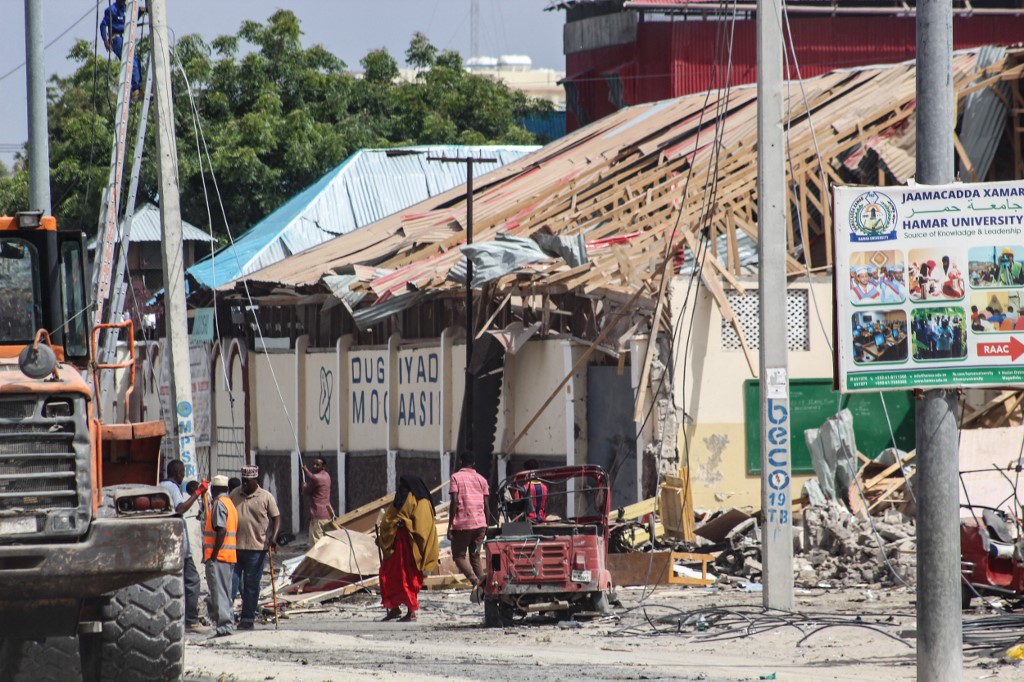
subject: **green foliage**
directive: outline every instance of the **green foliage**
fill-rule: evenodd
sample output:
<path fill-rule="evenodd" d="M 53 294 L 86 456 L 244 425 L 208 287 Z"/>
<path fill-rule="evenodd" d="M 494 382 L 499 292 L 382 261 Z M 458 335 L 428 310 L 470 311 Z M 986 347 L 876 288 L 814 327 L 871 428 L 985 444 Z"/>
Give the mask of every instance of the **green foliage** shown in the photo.
<path fill-rule="evenodd" d="M 426 35 L 417 31 L 411 40 L 410 45 L 405 54 L 407 63 L 414 68 L 426 69 L 431 67 L 435 63 L 437 52 L 436 48 L 430 43 Z"/>
<path fill-rule="evenodd" d="M 198 35 L 183 36 L 175 43 L 173 82 L 182 212 L 184 219 L 205 229 L 212 219 L 214 232 L 223 236 L 227 229 L 217 204 L 218 195 L 233 234 L 240 234 L 360 148 L 420 144 L 532 144 L 536 139 L 515 122 L 524 115 L 550 110 L 550 105 L 490 80 L 467 73 L 457 52 L 439 52 L 422 33 L 415 33 L 405 54 L 407 63 L 421 70 L 414 82 L 400 81 L 397 61 L 385 50 L 373 50 L 362 59 L 363 77 L 348 72 L 346 64 L 321 46 L 302 47 L 300 23 L 292 11 L 278 10 L 264 23 L 243 21 L 237 36 L 220 36 L 208 42 Z M 102 193 L 108 179 L 119 63 L 104 52 L 95 55 L 91 44 L 79 40 L 67 56 L 79 66 L 69 77 L 52 77 L 48 90 L 52 208 L 61 225 L 95 232 Z M 29 186 L 23 157 L 13 169 L 0 173 L 0 211 L 10 214 L 26 207 Z M 139 186 L 138 201 L 158 202 L 155 107 L 151 113 Z M 135 131 L 141 105 L 132 104 L 130 130 Z M 125 171 L 127 179 L 132 157 L 128 154 Z M 143 42 L 143 65 L 148 61 Z"/>

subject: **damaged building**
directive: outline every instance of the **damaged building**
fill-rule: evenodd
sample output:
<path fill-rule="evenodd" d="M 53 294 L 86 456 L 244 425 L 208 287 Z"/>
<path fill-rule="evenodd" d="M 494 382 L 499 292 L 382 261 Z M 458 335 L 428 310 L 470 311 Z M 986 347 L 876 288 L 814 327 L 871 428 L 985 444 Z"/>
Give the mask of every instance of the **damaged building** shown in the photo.
<path fill-rule="evenodd" d="M 757 309 L 756 88 L 743 85 L 620 110 L 475 180 L 471 211 L 462 185 L 192 298 L 194 304 L 215 309 L 221 337 L 212 345 L 211 445 L 204 472 L 231 472 L 242 459 L 256 462 L 293 531 L 304 523 L 296 454 L 323 456 L 333 477 L 335 510 L 352 510 L 393 490 L 396 472 L 412 471 L 433 487 L 447 481 L 456 451 L 470 447 L 492 481 L 519 470 L 527 457 L 545 464 L 599 464 L 611 472 L 615 508 L 654 496 L 659 478 L 686 472 L 695 508 L 759 507 L 760 467 L 757 437 Z M 912 64 L 835 71 L 788 87 L 789 199 L 787 325 L 795 430 L 816 427 L 841 404 L 832 387 L 831 186 L 904 184 L 914 172 L 915 70 Z M 1019 118 L 1021 51 L 989 48 L 955 54 L 960 174 L 966 181 L 1024 177 Z M 870 458 L 889 446 L 913 449 L 913 407 L 908 395 L 897 393 L 841 399 L 854 416 L 862 451 Z M 813 473 L 809 453 L 794 446 L 794 495 Z M 467 258 L 472 264 L 472 307 L 467 311 Z M 886 412 L 893 432 L 877 427 Z"/>

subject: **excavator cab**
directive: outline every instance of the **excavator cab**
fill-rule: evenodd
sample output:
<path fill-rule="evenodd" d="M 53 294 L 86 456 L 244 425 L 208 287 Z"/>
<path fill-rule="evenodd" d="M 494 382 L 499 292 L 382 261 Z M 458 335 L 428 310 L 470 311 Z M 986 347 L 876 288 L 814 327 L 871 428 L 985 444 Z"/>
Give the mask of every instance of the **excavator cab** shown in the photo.
<path fill-rule="evenodd" d="M 0 217 L 0 290 L 5 294 L 0 300 L 0 358 L 16 358 L 27 344 L 32 344 L 39 329 L 48 330 L 52 348 L 58 360 L 70 362 L 80 369 L 85 369 L 89 359 L 88 336 L 88 300 L 85 282 L 85 256 L 84 235 L 77 231 L 58 231 L 55 218 L 36 212 L 19 213 L 12 217 Z"/>

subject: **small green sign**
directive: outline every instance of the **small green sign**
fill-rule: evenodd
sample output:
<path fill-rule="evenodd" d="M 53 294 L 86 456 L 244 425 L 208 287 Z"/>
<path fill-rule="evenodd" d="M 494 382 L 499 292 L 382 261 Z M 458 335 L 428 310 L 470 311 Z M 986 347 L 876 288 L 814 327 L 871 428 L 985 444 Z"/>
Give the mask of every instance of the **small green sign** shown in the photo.
<path fill-rule="evenodd" d="M 209 343 L 213 342 L 215 335 L 215 308 L 198 308 L 195 311 L 192 323 L 192 329 L 190 333 L 190 342 Z"/>

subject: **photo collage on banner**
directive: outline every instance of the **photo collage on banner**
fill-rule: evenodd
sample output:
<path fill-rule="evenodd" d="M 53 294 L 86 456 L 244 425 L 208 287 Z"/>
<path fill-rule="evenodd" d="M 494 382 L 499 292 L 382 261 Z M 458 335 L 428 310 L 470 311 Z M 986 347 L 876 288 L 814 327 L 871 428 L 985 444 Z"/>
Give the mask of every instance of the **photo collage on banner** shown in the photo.
<path fill-rule="evenodd" d="M 868 188 L 847 186 L 835 190 L 837 352 L 840 390 L 848 391 L 950 386 L 998 386 L 1024 382 L 1024 321 L 1019 313 L 1024 280 L 1024 182 L 965 185 Z"/>

